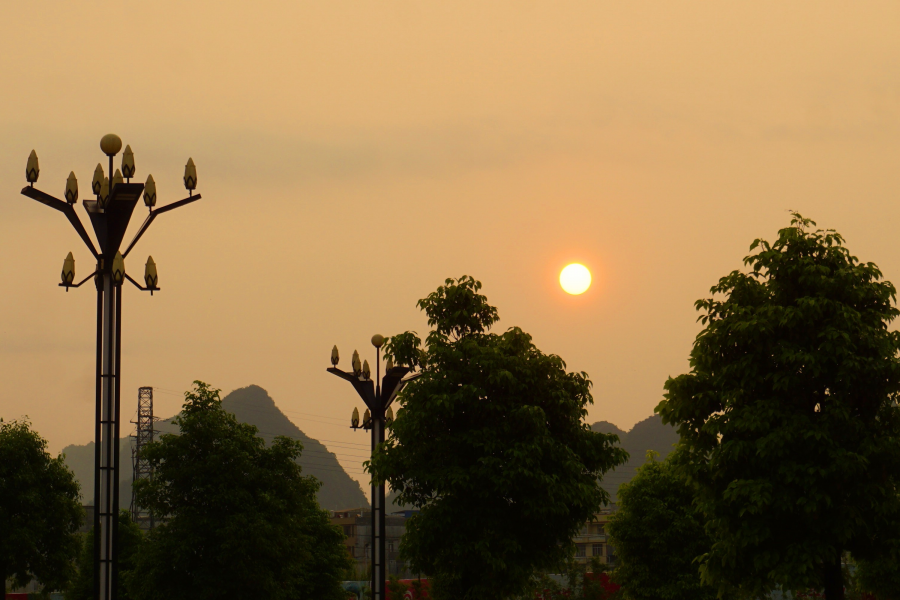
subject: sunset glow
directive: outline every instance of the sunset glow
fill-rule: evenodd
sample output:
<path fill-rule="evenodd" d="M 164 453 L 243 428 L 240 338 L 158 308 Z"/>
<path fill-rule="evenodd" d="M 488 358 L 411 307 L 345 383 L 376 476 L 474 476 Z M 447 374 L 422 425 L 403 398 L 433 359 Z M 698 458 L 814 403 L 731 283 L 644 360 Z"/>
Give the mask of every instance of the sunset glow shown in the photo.
<path fill-rule="evenodd" d="M 566 266 L 560 273 L 560 284 L 564 291 L 572 295 L 579 295 L 585 292 L 590 287 L 592 280 L 590 271 L 584 266 L 578 263 L 574 263 Z"/>

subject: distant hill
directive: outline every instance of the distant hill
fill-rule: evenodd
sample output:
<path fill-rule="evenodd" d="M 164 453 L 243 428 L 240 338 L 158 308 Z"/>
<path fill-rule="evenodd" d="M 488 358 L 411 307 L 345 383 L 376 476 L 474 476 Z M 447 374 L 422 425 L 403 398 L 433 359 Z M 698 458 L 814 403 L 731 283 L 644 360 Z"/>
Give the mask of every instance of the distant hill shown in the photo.
<path fill-rule="evenodd" d="M 615 425 L 606 421 L 600 421 L 595 423 L 590 427 L 593 431 L 606 434 L 614 434 L 618 436 L 621 444 L 627 435 L 627 433 Z"/>
<path fill-rule="evenodd" d="M 62 449 L 67 466 L 73 471 L 81 489 L 82 503 L 90 505 L 94 504 L 94 492 L 93 488 L 94 474 L 94 442 L 83 445 L 70 445 Z M 130 507 L 132 474 L 131 443 L 131 438 L 122 438 L 120 442 L 120 457 L 121 473 L 119 490 L 120 498 L 120 508 L 126 509 Z"/>
<path fill-rule="evenodd" d="M 611 495 L 615 501 L 619 485 L 630 481 L 639 466 L 645 463 L 647 450 L 658 451 L 660 460 L 665 459 L 678 441 L 678 434 L 672 426 L 662 424 L 660 415 L 655 415 L 635 424 L 631 431 L 625 432 L 609 422 L 603 421 L 594 423 L 591 427 L 593 431 L 604 433 L 612 433 L 619 436 L 620 444 L 630 455 L 629 461 L 603 477 L 601 484 Z"/>
<path fill-rule="evenodd" d="M 601 482 L 602 487 L 609 492 L 615 502 L 618 488 L 621 484 L 630 481 L 639 466 L 645 462 L 647 450 L 653 450 L 659 453 L 659 460 L 665 459 L 672 450 L 674 445 L 679 439 L 674 427 L 662 424 L 660 415 L 654 415 L 636 424 L 630 431 L 626 432 L 615 425 L 606 421 L 595 422 L 591 427 L 592 431 L 608 434 L 616 434 L 619 438 L 620 444 L 630 455 L 629 461 L 624 465 L 611 472 L 607 473 Z M 412 508 L 414 507 L 394 504 L 397 494 L 392 492 L 387 495 L 386 501 L 388 512 Z"/>
<path fill-rule="evenodd" d="M 239 422 L 251 424 L 259 428 L 259 435 L 269 444 L 277 435 L 284 435 L 303 442 L 304 450 L 298 462 L 303 468 L 304 474 L 313 475 L 323 483 L 318 493 L 318 501 L 323 508 L 333 510 L 351 507 L 368 507 L 368 501 L 359 484 L 347 475 L 334 455 L 320 442 L 306 435 L 281 412 L 263 388 L 253 385 L 230 392 L 222 401 L 223 408 L 234 414 Z M 73 470 L 82 487 L 83 501 L 87 504 L 93 503 L 94 443 L 78 446 L 74 444 L 63 449 L 68 466 Z M 121 473 L 120 482 L 120 508 L 130 507 L 132 474 L 131 451 L 131 438 L 122 438 L 120 448 Z M 179 433 L 171 418 L 157 422 L 156 430 L 162 433 Z"/>

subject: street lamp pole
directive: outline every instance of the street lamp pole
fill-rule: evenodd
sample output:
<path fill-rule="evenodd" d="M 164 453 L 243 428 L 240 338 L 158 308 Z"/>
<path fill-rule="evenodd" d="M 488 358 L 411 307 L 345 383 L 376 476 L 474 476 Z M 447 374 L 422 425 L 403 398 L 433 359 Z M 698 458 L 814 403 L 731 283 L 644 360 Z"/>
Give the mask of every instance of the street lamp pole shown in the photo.
<path fill-rule="evenodd" d="M 380 349 L 386 339 L 377 333 L 371 340 L 376 350 L 376 379 L 372 381 L 368 360 L 361 365 L 358 352 L 354 351 L 352 362 L 352 372 L 348 373 L 336 368 L 339 361 L 339 353 L 336 346 L 332 349 L 331 360 L 333 367 L 326 370 L 331 373 L 350 382 L 367 407 L 361 426 L 358 409 L 354 409 L 350 428 L 371 430 L 371 445 L 373 454 L 379 444 L 383 443 L 385 438 L 385 427 L 392 419 L 393 412 L 390 406 L 397 396 L 408 383 L 422 374 L 410 374 L 410 367 L 394 367 L 389 359 L 386 366 L 384 379 L 380 378 Z M 372 524 L 371 564 L 373 600 L 384 600 L 386 578 L 385 529 L 385 487 L 383 483 L 371 486 Z"/>
<path fill-rule="evenodd" d="M 144 287 L 126 273 L 124 260 L 158 215 L 202 198 L 193 194 L 197 181 L 196 170 L 191 159 L 186 166 L 184 181 L 190 197 L 155 210 L 156 190 L 152 176 L 143 184 L 130 182 L 135 172 L 133 153 L 128 145 L 122 157 L 122 169 L 113 172 L 113 160 L 123 145 L 121 139 L 113 133 L 101 138 L 100 148 L 108 158 L 110 178 L 104 175 L 102 164 L 96 166 L 91 188 L 96 199 L 82 201 L 95 233 L 99 249 L 94 244 L 74 210 L 78 197 L 77 177 L 71 172 L 66 182 L 65 202 L 33 187 L 39 176 L 38 158 L 33 150 L 29 157 L 26 169 L 27 186 L 20 191 L 24 195 L 64 213 L 96 260 L 95 270 L 83 280 L 75 284 L 75 260 L 71 251 L 64 260 L 60 286 L 77 288 L 93 277 L 97 291 L 97 321 L 95 439 L 93 597 L 98 600 L 116 600 L 118 583 L 118 545 L 120 401 L 122 286 L 126 279 L 143 291 L 158 291 L 158 277 L 154 261 L 150 256 L 145 266 Z M 150 213 L 123 254 L 119 251 L 134 208 L 142 194 Z"/>

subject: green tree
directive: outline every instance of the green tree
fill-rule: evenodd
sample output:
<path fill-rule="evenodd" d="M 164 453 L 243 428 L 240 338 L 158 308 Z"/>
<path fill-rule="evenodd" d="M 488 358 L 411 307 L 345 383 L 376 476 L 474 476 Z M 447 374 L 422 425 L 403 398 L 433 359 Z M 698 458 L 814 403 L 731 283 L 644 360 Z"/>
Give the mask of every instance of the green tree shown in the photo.
<path fill-rule="evenodd" d="M 570 551 L 572 536 L 609 497 L 598 485 L 599 476 L 628 458 L 614 436 L 592 432 L 584 421 L 592 384 L 585 373 L 567 373 L 561 357 L 541 353 L 523 330 L 514 327 L 499 335 L 487 333 L 499 315 L 479 291 L 482 284 L 466 276 L 452 280 L 418 303 L 432 327 L 425 350 L 414 331 L 392 337 L 386 345 L 386 354 L 398 364 L 415 365 L 423 373 L 398 399 L 401 405 L 387 441 L 377 449 L 369 466 L 377 480 L 389 481 L 399 503 L 416 506 L 421 511 L 409 520 L 400 550 L 415 571 L 432 575 L 435 598 L 505 598 L 525 590 L 535 570 L 554 566 Z"/>
<path fill-rule="evenodd" d="M 900 540 L 891 545 L 890 550 L 872 558 L 857 561 L 856 582 L 858 588 L 862 591 L 874 594 L 877 600 L 900 600 Z"/>
<path fill-rule="evenodd" d="M 621 585 L 624 597 L 630 600 L 714 600 L 717 596 L 717 588 L 701 582 L 696 558 L 708 552 L 712 543 L 704 529 L 705 520 L 693 504 L 693 492 L 668 461 L 658 462 L 654 452 L 648 452 L 648 461 L 640 467 L 631 482 L 620 486 L 618 492 L 617 511 L 607 526 L 618 561 L 614 576 L 615 582 Z"/>
<path fill-rule="evenodd" d="M 601 562 L 600 557 L 592 557 L 587 565 L 580 563 L 571 556 L 559 566 L 557 575 L 561 575 L 565 580 L 565 585 L 552 578 L 546 573 L 539 572 L 535 574 L 526 594 L 522 594 L 521 598 L 535 598 L 541 600 L 617 600 L 623 597 L 621 590 L 613 591 L 613 586 L 606 583 L 600 578 L 610 571 L 610 566 Z"/>
<path fill-rule="evenodd" d="M 66 467 L 63 455 L 53 458 L 47 451 L 47 442 L 33 430 L 27 420 L 6 422 L 0 421 L 0 581 L 5 582 L 11 578 L 15 585 L 23 586 L 33 579 L 40 581 L 47 590 L 64 589 L 74 572 L 73 562 L 78 552 L 79 539 L 76 532 L 83 518 L 78 484 L 73 473 Z"/>
<path fill-rule="evenodd" d="M 897 484 L 900 473 L 900 416 L 896 407 L 900 376 L 900 335 L 887 329 L 897 315 L 895 289 L 873 263 L 860 263 L 843 245 L 843 238 L 834 231 L 811 230 L 816 224 L 795 213 L 790 227 L 781 230 L 774 244 L 757 239 L 744 261 L 750 273 L 732 272 L 710 290 L 714 297 L 696 302 L 704 328 L 695 340 L 690 358 L 691 372 L 667 381 L 665 399 L 657 408 L 665 422 L 678 425 L 682 471 L 695 488 L 713 545 L 700 566 L 706 581 L 740 584 L 761 593 L 773 587 L 823 589 L 828 600 L 843 598 L 842 553 L 846 550 L 861 558 L 876 555 L 887 542 L 882 532 L 892 531 L 898 508 Z"/>
<path fill-rule="evenodd" d="M 401 600 L 409 589 L 409 586 L 401 581 L 396 575 L 390 575 L 386 584 L 388 595 L 391 600 Z"/>
<path fill-rule="evenodd" d="M 131 600 L 132 596 L 128 593 L 127 583 L 132 576 L 137 558 L 143 539 L 143 534 L 138 525 L 133 522 L 127 510 L 121 510 L 118 519 L 118 566 L 119 570 L 118 593 L 117 600 Z M 93 528 L 82 536 L 82 546 L 77 565 L 78 571 L 65 595 L 66 600 L 93 600 L 93 570 L 94 532 Z"/>
<path fill-rule="evenodd" d="M 187 396 L 182 412 L 176 419 L 181 435 L 166 435 L 146 446 L 144 453 L 154 470 L 154 477 L 135 483 L 138 504 L 153 512 L 160 524 L 146 536 L 135 566 L 143 575 L 131 579 L 129 590 L 135 599 L 247 599 L 264 597 L 272 600 L 302 598 L 345 600 L 340 581 L 349 563 L 342 532 L 330 524 L 329 515 L 318 506 L 315 495 L 320 482 L 303 474 L 295 461 L 303 451 L 300 442 L 279 436 L 268 449 L 254 426 L 240 423 L 220 406 L 219 391 L 199 381 Z"/>

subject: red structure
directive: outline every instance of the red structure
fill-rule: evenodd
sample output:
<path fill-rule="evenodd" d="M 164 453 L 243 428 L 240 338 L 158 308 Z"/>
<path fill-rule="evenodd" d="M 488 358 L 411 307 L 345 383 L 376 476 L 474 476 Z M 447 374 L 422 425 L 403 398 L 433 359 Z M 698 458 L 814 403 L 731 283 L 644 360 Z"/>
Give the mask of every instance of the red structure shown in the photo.
<path fill-rule="evenodd" d="M 610 595 L 618 591 L 621 587 L 610 580 L 608 573 L 603 572 L 599 573 L 585 573 L 585 580 L 590 581 L 598 581 L 603 589 Z"/>
<path fill-rule="evenodd" d="M 567 588 L 555 591 L 548 589 L 535 592 L 535 600 L 555 600 L 566 599 L 577 600 L 580 598 L 609 598 L 620 589 L 620 586 L 612 582 L 607 573 L 584 573 L 584 580 L 585 588 L 582 595 L 575 595 L 571 589 Z M 599 584 L 600 590 L 594 588 L 591 592 L 587 589 L 589 583 L 595 583 Z M 595 594 L 599 591 L 599 596 Z"/>
<path fill-rule="evenodd" d="M 387 585 L 385 587 L 385 600 L 428 600 L 430 597 L 428 593 L 430 585 L 430 581 L 426 579 L 404 579 L 399 581 L 407 588 L 402 598 L 393 598 L 391 595 Z M 421 594 L 416 594 L 416 588 L 418 583 L 420 583 Z"/>

